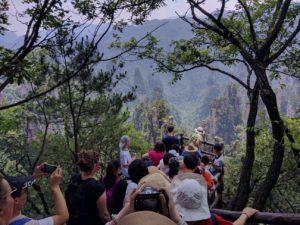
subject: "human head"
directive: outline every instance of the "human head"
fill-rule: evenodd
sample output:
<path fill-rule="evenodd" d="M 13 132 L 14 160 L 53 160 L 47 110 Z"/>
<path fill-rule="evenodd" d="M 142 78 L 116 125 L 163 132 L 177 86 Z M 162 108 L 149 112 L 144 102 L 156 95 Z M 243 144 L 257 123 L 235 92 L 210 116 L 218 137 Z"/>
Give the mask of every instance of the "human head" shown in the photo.
<path fill-rule="evenodd" d="M 168 122 L 169 124 L 173 124 L 174 122 L 174 117 L 173 116 L 169 116 L 168 118 Z"/>
<path fill-rule="evenodd" d="M 13 190 L 16 190 L 10 195 L 14 198 L 19 197 L 25 192 L 27 193 L 27 191 L 28 187 L 32 186 L 35 182 L 35 178 L 32 176 L 6 176 L 5 178 Z"/>
<path fill-rule="evenodd" d="M 171 146 L 171 150 L 174 150 L 178 153 L 180 150 L 180 146 L 178 144 L 174 144 Z"/>
<path fill-rule="evenodd" d="M 144 161 L 140 159 L 135 159 L 137 160 L 132 161 L 129 166 L 128 170 L 129 176 L 132 182 L 136 183 L 137 184 L 141 179 L 142 178 L 148 174 L 148 169 L 145 162 Z"/>
<path fill-rule="evenodd" d="M 154 147 L 154 150 L 157 152 L 165 152 L 166 148 L 164 143 L 162 142 L 157 142 Z"/>
<path fill-rule="evenodd" d="M 176 210 L 183 216 L 183 221 L 195 221 L 204 220 L 210 218 L 210 215 L 207 198 L 207 187 L 203 178 L 201 175 L 193 173 L 183 173 L 176 176 L 173 180 L 171 186 L 171 193 L 173 194 L 173 198 L 175 205 Z"/>
<path fill-rule="evenodd" d="M 201 134 L 201 135 L 205 134 L 204 128 L 202 127 L 198 127 L 194 129 L 194 132 L 197 134 Z"/>
<path fill-rule="evenodd" d="M 223 145 L 221 144 L 215 144 L 213 148 L 215 154 L 220 155 L 223 149 Z"/>
<path fill-rule="evenodd" d="M 205 165 L 209 164 L 209 157 L 207 155 L 204 155 L 203 157 L 202 155 L 201 162 Z"/>
<path fill-rule="evenodd" d="M 98 170 L 99 168 L 99 153 L 95 151 L 91 150 L 81 150 L 78 154 L 78 164 L 82 172 L 93 172 L 93 170 Z"/>
<path fill-rule="evenodd" d="M 135 209 L 140 211 L 141 210 L 148 210 L 161 213 L 161 214 L 168 215 L 168 213 L 166 201 L 165 196 L 160 190 L 163 189 L 170 189 L 171 182 L 169 178 L 164 174 L 159 171 L 157 172 L 151 173 L 144 177 L 139 181 L 137 189 L 141 191 L 137 196 L 136 199 L 137 206 Z"/>
<path fill-rule="evenodd" d="M 113 159 L 109 161 L 106 168 L 106 174 L 104 180 L 104 184 L 107 189 L 111 187 L 112 186 L 119 175 L 121 166 L 120 163 L 120 161 L 116 159 Z"/>
<path fill-rule="evenodd" d="M 177 175 L 179 171 L 180 165 L 179 159 L 177 157 L 173 157 L 169 159 L 169 174 L 168 174 L 171 180 L 172 178 L 173 180 L 173 177 Z"/>
<path fill-rule="evenodd" d="M 14 213 L 21 211 L 25 204 L 26 204 L 28 196 L 28 188 L 34 184 L 35 180 L 36 179 L 32 176 L 18 176 L 20 177 L 12 176 L 8 176 L 4 178 L 8 181 L 8 182 L 11 188 L 17 191 L 14 191 L 11 195 L 14 200 Z"/>
<path fill-rule="evenodd" d="M 8 182 L 1 176 L 0 177 L 0 216 L 1 222 L 4 222 L 4 224 L 8 224 L 9 220 L 13 217 L 14 201 L 15 200 L 11 197 L 12 191 L 12 190 Z"/>
<path fill-rule="evenodd" d="M 195 133 L 191 135 L 190 139 L 190 143 L 197 147 L 199 149 L 201 147 L 203 140 L 203 138 L 201 134 L 197 134 Z"/>
<path fill-rule="evenodd" d="M 174 126 L 172 125 L 168 125 L 167 128 L 168 133 L 172 133 L 174 130 Z"/>
<path fill-rule="evenodd" d="M 163 158 L 163 161 L 164 165 L 168 165 L 169 163 L 169 159 L 176 156 L 174 156 L 174 155 L 170 153 L 166 153 Z"/>
<path fill-rule="evenodd" d="M 184 161 L 184 165 L 187 169 L 194 170 L 195 170 L 199 164 L 199 159 L 196 154 L 192 153 L 188 153 L 184 156 L 183 163 Z"/>
<path fill-rule="evenodd" d="M 122 150 L 126 149 L 128 147 L 130 140 L 129 136 L 127 135 L 123 135 L 120 140 L 119 144 L 119 148 Z"/>

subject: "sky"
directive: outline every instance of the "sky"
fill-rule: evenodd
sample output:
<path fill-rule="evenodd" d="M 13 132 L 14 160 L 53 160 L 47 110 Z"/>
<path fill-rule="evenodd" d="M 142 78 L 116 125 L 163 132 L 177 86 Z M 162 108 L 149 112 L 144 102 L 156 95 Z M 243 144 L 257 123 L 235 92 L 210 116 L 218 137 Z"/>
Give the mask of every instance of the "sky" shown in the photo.
<path fill-rule="evenodd" d="M 166 2 L 167 6 L 161 8 L 153 12 L 150 18 L 151 19 L 157 19 L 176 18 L 177 16 L 175 12 L 176 12 L 181 15 L 185 14 L 185 13 L 188 9 L 188 5 L 185 0 L 167 0 Z M 21 0 L 9 0 L 10 5 L 9 16 L 9 21 L 11 25 L 10 30 L 14 31 L 19 35 L 24 34 L 25 32 L 25 27 L 16 20 L 15 15 L 16 9 L 19 10 L 25 9 L 24 8 Z M 207 0 L 205 4 L 205 9 L 210 12 L 216 10 L 216 8 L 219 8 L 221 3 L 217 0 Z M 235 4 L 236 0 L 229 0 L 227 9 L 233 9 Z"/>

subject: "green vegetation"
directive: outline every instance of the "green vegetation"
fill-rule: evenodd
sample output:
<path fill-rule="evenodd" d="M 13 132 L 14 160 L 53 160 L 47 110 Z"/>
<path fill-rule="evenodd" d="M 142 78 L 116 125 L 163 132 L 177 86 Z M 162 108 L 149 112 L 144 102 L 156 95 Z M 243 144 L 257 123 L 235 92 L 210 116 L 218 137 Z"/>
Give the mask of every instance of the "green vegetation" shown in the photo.
<path fill-rule="evenodd" d="M 119 151 L 118 145 L 121 135 L 128 134 L 132 139 L 130 148 L 139 157 L 151 148 L 155 142 L 161 139 L 163 125 L 171 114 L 175 120 L 176 132 L 189 134 L 194 127 L 205 124 L 208 134 L 221 136 L 230 146 L 225 171 L 225 202 L 231 209 L 239 210 L 249 203 L 262 210 L 300 213 L 299 166 L 300 144 L 299 119 L 282 119 L 283 114 L 295 117 L 299 103 L 300 89 L 294 80 L 282 78 L 283 74 L 293 77 L 299 76 L 299 4 L 287 0 L 249 1 L 239 0 L 234 11 L 224 12 L 226 1 L 220 1 L 220 10 L 209 13 L 194 1 L 188 0 L 192 11 L 192 18 L 184 17 L 175 20 L 151 21 L 140 27 L 154 9 L 164 5 L 164 1 L 136 1 L 122 0 L 116 1 L 80 0 L 72 1 L 74 9 L 85 21 L 73 21 L 65 7 L 65 1 L 24 1 L 25 10 L 20 13 L 20 19 L 29 18 L 26 35 L 12 49 L 8 39 L 15 35 L 5 32 L 8 21 L 8 4 L 6 0 L 0 0 L 0 36 L 1 42 L 0 55 L 0 174 L 24 175 L 31 174 L 38 163 L 45 161 L 63 166 L 64 171 L 63 190 L 71 174 L 77 171 L 77 152 L 81 149 L 93 149 L 100 152 L 103 171 L 108 160 L 118 157 Z M 50 214 L 53 207 L 46 179 L 41 179 L 33 189 L 26 214 L 33 215 Z M 121 11 L 127 11 L 132 15 L 128 21 L 119 18 Z M 97 25 L 87 25 L 92 21 L 99 21 Z M 127 22 L 134 23 L 132 27 L 127 27 Z M 235 84 L 229 82 L 228 77 L 234 80 Z M 197 17 L 201 13 L 207 17 Z M 102 7 L 93 7 L 99 3 Z M 135 61 L 137 57 L 144 60 Z"/>

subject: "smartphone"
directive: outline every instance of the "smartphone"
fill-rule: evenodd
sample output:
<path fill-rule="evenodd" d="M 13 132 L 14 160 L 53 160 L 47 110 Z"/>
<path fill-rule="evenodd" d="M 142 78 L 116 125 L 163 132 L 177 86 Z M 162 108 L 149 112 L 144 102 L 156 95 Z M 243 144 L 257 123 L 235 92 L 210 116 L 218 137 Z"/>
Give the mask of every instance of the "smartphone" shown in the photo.
<path fill-rule="evenodd" d="M 56 170 L 57 166 L 55 165 L 48 164 L 44 164 L 41 170 L 46 173 L 52 174 L 50 173 L 52 173 Z"/>
<path fill-rule="evenodd" d="M 152 211 L 162 213 L 162 208 L 161 203 L 159 197 L 160 193 L 154 194 L 138 194 L 136 198 L 135 197 L 134 207 L 135 211 Z"/>

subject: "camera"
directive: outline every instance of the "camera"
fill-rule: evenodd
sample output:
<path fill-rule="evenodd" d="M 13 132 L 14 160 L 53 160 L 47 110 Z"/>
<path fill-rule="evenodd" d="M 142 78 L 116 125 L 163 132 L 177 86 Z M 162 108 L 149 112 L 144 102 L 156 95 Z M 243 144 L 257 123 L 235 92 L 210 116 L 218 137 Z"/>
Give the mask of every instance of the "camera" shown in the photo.
<path fill-rule="evenodd" d="M 162 194 L 150 186 L 147 186 L 136 196 L 135 201 L 135 206 L 134 204 L 135 211 L 144 211 L 144 210 L 157 212 L 162 214 L 162 207 L 160 199 L 160 194 Z"/>
<path fill-rule="evenodd" d="M 48 164 L 44 164 L 42 168 L 40 169 L 44 172 L 50 174 L 54 172 L 56 170 L 57 166 L 55 165 Z"/>

